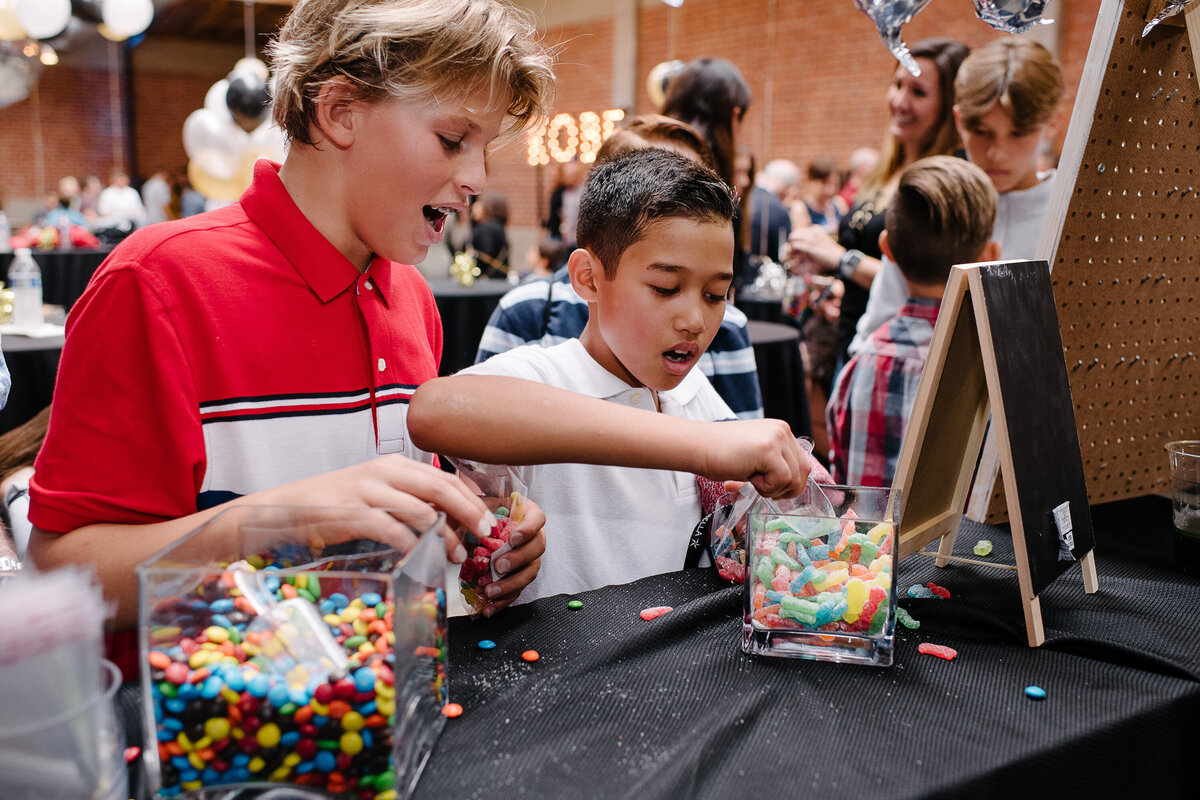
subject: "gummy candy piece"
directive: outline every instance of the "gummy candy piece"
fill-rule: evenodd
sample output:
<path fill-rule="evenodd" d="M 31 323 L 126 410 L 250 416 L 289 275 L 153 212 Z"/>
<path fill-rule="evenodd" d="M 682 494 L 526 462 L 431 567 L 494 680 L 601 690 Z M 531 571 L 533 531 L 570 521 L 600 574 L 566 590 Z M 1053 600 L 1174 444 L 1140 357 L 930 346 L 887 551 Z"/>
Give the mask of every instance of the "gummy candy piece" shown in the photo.
<path fill-rule="evenodd" d="M 973 551 L 976 556 L 985 557 L 991 554 L 993 545 L 989 540 L 979 540 L 974 546 Z"/>
<path fill-rule="evenodd" d="M 657 607 L 652 607 L 644 609 L 640 612 L 640 617 L 644 620 L 649 621 L 672 611 L 674 607 L 666 606 L 661 606 Z"/>
<path fill-rule="evenodd" d="M 912 617 L 907 610 L 897 605 L 897 620 L 907 628 L 915 630 L 920 627 L 920 622 Z"/>
<path fill-rule="evenodd" d="M 933 592 L 928 587 L 916 585 L 910 586 L 907 592 L 910 597 L 921 599 L 929 599 L 934 597 Z"/>
<path fill-rule="evenodd" d="M 932 593 L 934 595 L 943 599 L 950 599 L 951 594 L 948 590 L 932 582 L 928 582 L 926 586 Z"/>
<path fill-rule="evenodd" d="M 718 568 L 718 572 L 721 577 L 739 584 L 744 583 L 745 577 L 745 565 L 727 556 L 719 556 L 716 560 L 716 564 Z"/>
<path fill-rule="evenodd" d="M 918 652 L 925 654 L 931 655 L 948 660 L 952 660 L 958 655 L 957 651 L 950 647 L 928 643 L 921 643 L 918 647 Z"/>

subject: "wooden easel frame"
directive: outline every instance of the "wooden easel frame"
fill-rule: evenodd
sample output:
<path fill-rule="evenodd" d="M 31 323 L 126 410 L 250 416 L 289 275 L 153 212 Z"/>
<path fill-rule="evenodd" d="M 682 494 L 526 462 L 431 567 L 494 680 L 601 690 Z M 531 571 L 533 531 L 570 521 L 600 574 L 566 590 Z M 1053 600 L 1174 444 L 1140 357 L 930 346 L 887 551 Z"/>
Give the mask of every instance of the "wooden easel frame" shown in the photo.
<path fill-rule="evenodd" d="M 914 406 L 901 447 L 893 489 L 899 489 L 901 508 L 898 544 L 898 559 L 917 553 L 934 556 L 939 568 L 954 560 L 1017 571 L 1029 645 L 1038 646 L 1045 641 L 1038 593 L 1026 545 L 1028 509 L 1022 514 L 1020 480 L 1014 464 L 1009 425 L 1004 408 L 1004 392 L 981 269 L 1042 269 L 1049 273 L 1045 262 L 1001 262 L 954 267 L 946 288 Z M 993 435 L 998 442 L 1011 524 L 1016 565 L 1000 565 L 951 555 L 991 411 Z M 1086 593 L 1096 593 L 1098 587 L 1089 517 L 1086 534 L 1076 556 L 1081 564 Z M 1072 486 L 1075 503 L 1081 496 L 1086 511 L 1086 486 Z M 942 542 L 936 554 L 922 548 L 939 537 Z M 1070 434 L 1074 436 L 1073 416 Z M 1065 364 L 1062 377 L 1066 385 Z"/>

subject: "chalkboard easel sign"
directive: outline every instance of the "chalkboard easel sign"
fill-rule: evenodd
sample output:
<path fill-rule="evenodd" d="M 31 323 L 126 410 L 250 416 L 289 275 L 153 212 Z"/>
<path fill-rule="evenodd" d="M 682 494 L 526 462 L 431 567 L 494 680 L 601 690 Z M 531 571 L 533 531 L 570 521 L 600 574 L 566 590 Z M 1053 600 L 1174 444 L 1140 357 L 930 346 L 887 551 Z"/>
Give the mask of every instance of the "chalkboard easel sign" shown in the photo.
<path fill-rule="evenodd" d="M 1017 571 L 1030 646 L 1045 642 L 1038 594 L 1079 561 L 1087 594 L 1099 590 L 1094 561 L 1094 540 L 1074 412 L 1047 261 L 1003 261 L 957 266 L 951 271 L 892 484 L 901 498 L 899 558 L 918 552 L 936 556 L 938 567 L 952 561 L 998 566 L 986 562 L 952 556 L 952 550 L 991 411 L 992 435 L 998 444 L 1016 563 L 1005 567 Z M 943 540 L 936 555 L 921 549 L 936 538 Z"/>

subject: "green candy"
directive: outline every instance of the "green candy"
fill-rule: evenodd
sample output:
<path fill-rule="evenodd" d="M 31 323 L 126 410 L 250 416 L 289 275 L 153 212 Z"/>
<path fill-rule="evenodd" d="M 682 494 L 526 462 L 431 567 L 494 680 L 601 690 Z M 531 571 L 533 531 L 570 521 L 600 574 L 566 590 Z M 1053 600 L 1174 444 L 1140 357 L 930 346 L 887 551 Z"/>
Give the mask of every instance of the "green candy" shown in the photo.
<path fill-rule="evenodd" d="M 974 546 L 973 551 L 976 556 L 985 557 L 991 554 L 993 546 L 989 540 L 979 540 Z"/>
<path fill-rule="evenodd" d="M 582 602 L 577 600 L 570 600 L 567 605 L 569 609 L 576 610 L 580 609 L 584 606 Z"/>

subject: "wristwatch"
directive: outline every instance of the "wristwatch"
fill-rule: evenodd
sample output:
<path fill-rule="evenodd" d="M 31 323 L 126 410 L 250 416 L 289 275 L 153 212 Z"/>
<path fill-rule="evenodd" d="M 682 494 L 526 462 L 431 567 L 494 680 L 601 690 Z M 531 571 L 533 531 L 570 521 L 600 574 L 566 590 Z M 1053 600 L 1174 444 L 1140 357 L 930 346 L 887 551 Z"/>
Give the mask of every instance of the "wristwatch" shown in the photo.
<path fill-rule="evenodd" d="M 844 252 L 839 260 L 836 271 L 836 276 L 844 282 L 850 281 L 858 265 L 865 256 L 860 250 L 849 249 Z"/>

